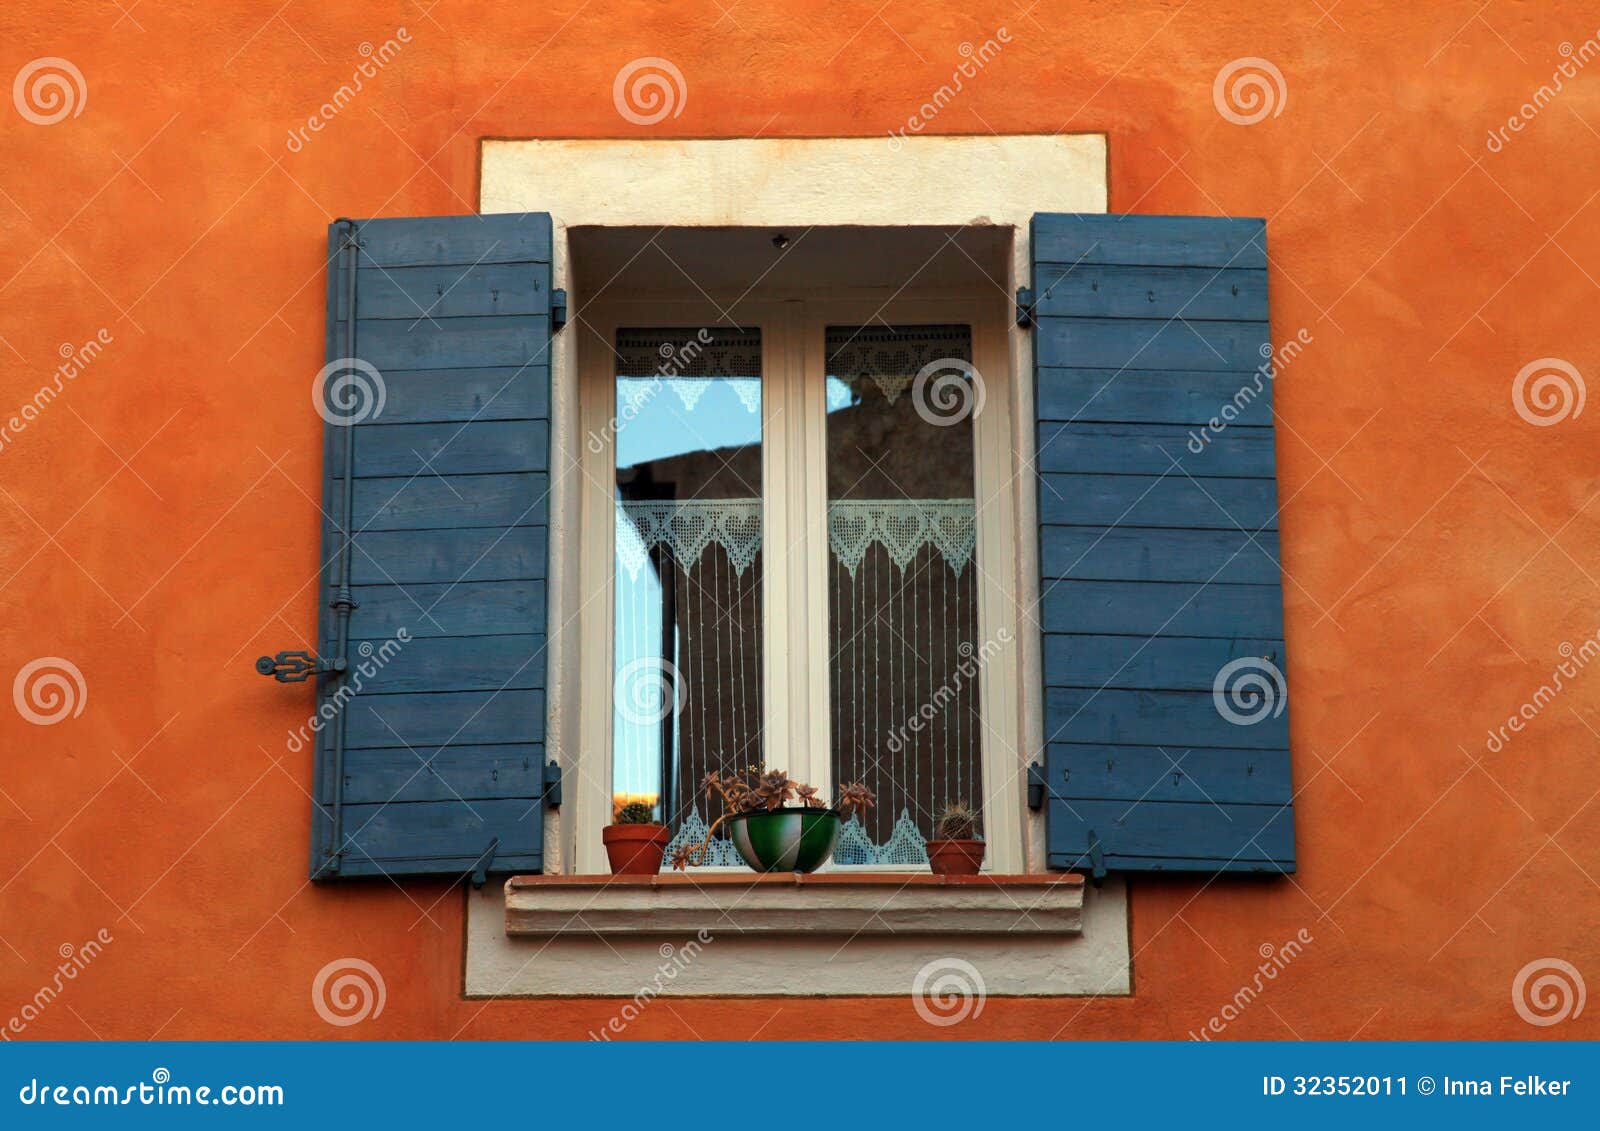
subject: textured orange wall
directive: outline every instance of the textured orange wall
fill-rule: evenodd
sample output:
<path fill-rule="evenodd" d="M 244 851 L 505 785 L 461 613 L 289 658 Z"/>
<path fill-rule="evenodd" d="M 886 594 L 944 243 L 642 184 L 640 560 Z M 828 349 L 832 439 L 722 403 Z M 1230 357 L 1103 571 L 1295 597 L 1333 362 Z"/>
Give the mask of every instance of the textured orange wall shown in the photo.
<path fill-rule="evenodd" d="M 769 3 L 492 4 L 391 2 L 73 3 L 9 0 L 0 16 L 0 410 L 19 406 L 49 380 L 61 347 L 109 332 L 106 352 L 0 452 L 0 676 L 42 655 L 72 659 L 89 688 L 82 715 L 45 727 L 0 709 L 0 1024 L 51 977 L 59 948 L 108 929 L 115 941 L 26 1032 L 29 1037 L 580 1037 L 613 1015 L 613 1002 L 461 1001 L 463 897 L 439 883 L 311 888 L 306 877 L 309 755 L 283 751 L 310 698 L 257 677 L 250 660 L 312 634 L 320 441 L 307 386 L 322 362 L 322 233 L 329 217 L 472 211 L 482 136 L 878 136 L 898 127 L 957 67 L 959 47 L 1007 28 L 1013 38 L 927 132 L 1107 132 L 1113 211 L 1264 214 L 1269 220 L 1275 339 L 1307 329 L 1315 341 L 1277 385 L 1300 871 L 1292 882 L 1138 880 L 1133 887 L 1134 997 L 990 1002 L 977 1020 L 939 1031 L 920 1024 L 908 1000 L 679 1002 L 648 1008 L 629 1037 L 792 1035 L 798 1012 L 809 1036 L 1166 1037 L 1197 1030 L 1251 980 L 1260 949 L 1308 930 L 1315 940 L 1225 1034 L 1229 1037 L 1600 1036 L 1599 1009 L 1543 1030 L 1517 1020 L 1509 993 L 1520 967 L 1552 956 L 1600 979 L 1600 670 L 1583 672 L 1498 753 L 1485 740 L 1600 623 L 1599 409 L 1540 428 L 1513 411 L 1512 378 L 1533 359 L 1561 357 L 1594 382 L 1600 289 L 1600 58 L 1590 62 L 1495 153 L 1485 143 L 1600 23 L 1586 2 L 1194 4 Z M 353 953 L 379 964 L 389 993 L 382 1017 L 334 1031 L 311 1010 L 309 983 L 326 961 Z M 682 115 L 650 128 L 624 122 L 612 104 L 612 77 L 639 55 L 674 60 L 689 88 Z M 50 126 L 27 123 L 4 97 L 17 70 L 40 55 L 70 59 L 88 86 L 81 114 Z M 1287 84 L 1279 115 L 1245 127 L 1219 115 L 1211 85 L 1222 66 L 1246 55 L 1272 60 Z M 412 41 L 322 133 L 291 153 L 289 135 L 400 25 Z"/>

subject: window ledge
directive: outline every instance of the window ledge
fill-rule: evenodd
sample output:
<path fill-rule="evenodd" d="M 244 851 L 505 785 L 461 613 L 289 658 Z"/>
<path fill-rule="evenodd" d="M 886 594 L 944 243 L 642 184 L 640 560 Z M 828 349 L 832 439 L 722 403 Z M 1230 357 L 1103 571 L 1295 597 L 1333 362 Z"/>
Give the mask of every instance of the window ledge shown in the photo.
<path fill-rule="evenodd" d="M 1083 930 L 1084 878 L 1074 873 L 951 877 L 921 873 L 776 875 L 732 874 L 665 874 L 647 877 L 542 875 L 512 877 L 505 885 L 505 933 L 513 937 L 577 935 L 634 936 L 693 933 L 704 928 L 718 934 L 765 936 L 829 933 L 849 935 L 1077 935 Z"/>

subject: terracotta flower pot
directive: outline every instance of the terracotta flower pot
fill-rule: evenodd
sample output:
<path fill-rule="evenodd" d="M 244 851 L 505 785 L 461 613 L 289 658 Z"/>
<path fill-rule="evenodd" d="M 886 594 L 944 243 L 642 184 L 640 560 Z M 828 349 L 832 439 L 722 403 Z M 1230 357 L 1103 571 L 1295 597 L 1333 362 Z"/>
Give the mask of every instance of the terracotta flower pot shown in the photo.
<path fill-rule="evenodd" d="M 602 837 L 613 875 L 654 875 L 661 870 L 665 850 L 670 840 L 670 834 L 666 827 L 658 824 L 613 824 L 602 829 Z"/>
<path fill-rule="evenodd" d="M 935 874 L 965 876 L 976 875 L 980 872 L 985 853 L 985 842 L 976 839 L 936 840 L 927 841 L 927 852 L 931 871 Z"/>

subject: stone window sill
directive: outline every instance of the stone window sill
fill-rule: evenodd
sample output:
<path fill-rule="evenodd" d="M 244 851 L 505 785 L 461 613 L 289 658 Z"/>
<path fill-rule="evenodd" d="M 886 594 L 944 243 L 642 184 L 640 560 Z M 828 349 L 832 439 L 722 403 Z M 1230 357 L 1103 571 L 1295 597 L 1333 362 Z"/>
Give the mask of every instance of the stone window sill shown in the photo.
<path fill-rule="evenodd" d="M 1067 936 L 1083 931 L 1084 881 L 1078 874 L 941 876 L 924 873 L 831 873 L 815 874 L 666 874 L 646 877 L 538 875 L 512 877 L 505 885 L 505 934 L 511 937 L 683 935 L 706 929 L 718 935 L 773 937 L 793 934 L 884 935 L 1002 935 Z"/>

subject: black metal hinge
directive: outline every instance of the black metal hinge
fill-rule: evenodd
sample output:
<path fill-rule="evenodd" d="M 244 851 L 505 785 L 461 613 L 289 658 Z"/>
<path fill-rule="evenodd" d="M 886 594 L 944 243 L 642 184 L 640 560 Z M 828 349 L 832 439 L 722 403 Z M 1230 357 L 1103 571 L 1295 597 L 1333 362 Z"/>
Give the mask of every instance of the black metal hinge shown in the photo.
<path fill-rule="evenodd" d="M 563 289 L 557 288 L 551 292 L 551 333 L 559 332 L 567 323 L 568 317 L 568 303 L 567 292 Z"/>
<path fill-rule="evenodd" d="M 1018 326 L 1028 327 L 1034 325 L 1035 303 L 1034 293 L 1030 287 L 1019 287 L 1016 294 L 1016 306 L 1015 319 Z"/>
<path fill-rule="evenodd" d="M 1045 801 L 1047 781 L 1044 766 L 1037 762 L 1028 765 L 1027 788 L 1027 803 L 1030 810 L 1036 811 L 1042 809 Z"/>
<path fill-rule="evenodd" d="M 256 671 L 263 676 L 270 676 L 281 682 L 301 682 L 315 674 L 327 672 L 342 672 L 345 668 L 345 661 L 323 659 L 303 650 L 279 651 L 275 656 L 260 656 L 255 663 Z"/>
<path fill-rule="evenodd" d="M 474 866 L 471 875 L 472 886 L 476 889 L 481 889 L 486 882 L 488 870 L 498 849 L 499 839 L 493 838 Z"/>
<path fill-rule="evenodd" d="M 1098 888 L 1107 874 L 1102 847 L 1095 831 L 1091 829 L 1088 832 L 1088 854 L 1092 881 Z"/>
<path fill-rule="evenodd" d="M 543 778 L 544 800 L 547 808 L 559 808 L 562 802 L 561 786 L 562 782 L 562 771 L 558 763 L 553 759 L 545 765 Z"/>

